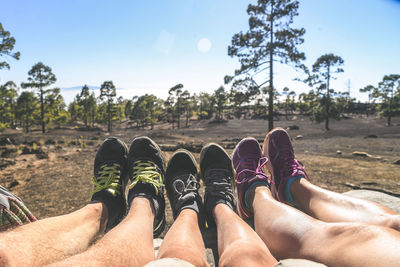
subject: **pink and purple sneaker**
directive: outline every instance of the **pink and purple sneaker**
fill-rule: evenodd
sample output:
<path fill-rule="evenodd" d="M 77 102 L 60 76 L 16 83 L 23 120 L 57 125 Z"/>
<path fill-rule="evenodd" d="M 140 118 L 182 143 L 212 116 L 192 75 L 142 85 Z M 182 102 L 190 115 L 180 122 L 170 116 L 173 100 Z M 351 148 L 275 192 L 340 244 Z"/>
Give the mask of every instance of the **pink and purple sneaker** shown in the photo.
<path fill-rule="evenodd" d="M 236 172 L 236 181 L 238 196 L 238 207 L 239 215 L 244 219 L 250 218 L 254 215 L 251 206 L 251 204 L 246 202 L 247 195 L 255 186 L 264 185 L 269 187 L 269 178 L 263 170 L 263 168 L 269 160 L 265 157 L 263 157 L 260 146 L 257 140 L 251 137 L 248 137 L 241 140 L 236 146 L 233 152 L 232 159 L 234 168 Z"/>
<path fill-rule="evenodd" d="M 309 179 L 305 171 L 304 165 L 299 161 L 295 159 L 293 147 L 288 133 L 283 128 L 275 128 L 266 135 L 263 145 L 263 155 L 269 159 L 269 161 L 266 166 L 272 177 L 271 190 L 274 197 L 281 202 L 285 202 L 295 207 L 294 201 L 290 193 L 290 184 L 298 178 L 304 178 Z"/>

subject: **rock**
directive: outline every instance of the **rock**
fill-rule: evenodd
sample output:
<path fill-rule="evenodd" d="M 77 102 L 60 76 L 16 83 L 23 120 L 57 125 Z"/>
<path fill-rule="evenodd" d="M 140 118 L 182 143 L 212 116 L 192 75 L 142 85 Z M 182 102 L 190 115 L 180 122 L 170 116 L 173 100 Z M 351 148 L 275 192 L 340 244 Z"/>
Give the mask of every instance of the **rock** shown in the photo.
<path fill-rule="evenodd" d="M 400 198 L 395 197 L 381 192 L 369 190 L 365 190 L 364 189 L 360 190 L 352 190 L 344 193 L 342 194 L 346 195 L 363 199 L 371 201 L 376 202 L 389 208 L 395 211 L 400 213 Z"/>
<path fill-rule="evenodd" d="M 5 159 L 1 159 L 0 157 L 0 170 L 4 169 L 11 165 L 14 165 L 16 163 L 15 160 Z"/>
<path fill-rule="evenodd" d="M 36 153 L 36 157 L 39 159 L 45 159 L 49 158 L 48 152 L 46 151 L 41 151 L 40 153 Z"/>
<path fill-rule="evenodd" d="M 2 157 L 13 158 L 11 157 L 16 157 L 18 153 L 18 151 L 16 147 L 5 147 L 4 146 L 3 151 L 1 155 Z"/>
<path fill-rule="evenodd" d="M 342 151 L 341 150 L 338 150 L 337 149 L 336 154 L 341 155 L 342 153 Z"/>
<path fill-rule="evenodd" d="M 356 151 L 352 152 L 352 155 L 355 156 L 366 157 L 374 159 L 383 159 L 379 156 L 375 156 L 371 155 L 366 152 Z"/>
<path fill-rule="evenodd" d="M 371 134 L 364 137 L 365 138 L 377 138 L 378 136 L 374 134 Z"/>
<path fill-rule="evenodd" d="M 326 265 L 308 260 L 302 259 L 286 259 L 278 262 L 274 267 L 279 267 L 277 266 L 286 267 L 326 267 Z"/>
<path fill-rule="evenodd" d="M 286 130 L 299 130 L 299 126 L 297 125 L 291 125 L 287 127 Z"/>
<path fill-rule="evenodd" d="M 48 145 L 53 145 L 57 142 L 56 141 L 52 139 L 49 139 L 45 141 L 45 144 Z"/>
<path fill-rule="evenodd" d="M 296 140 L 303 139 L 303 136 L 302 135 L 298 135 L 293 139 Z"/>
<path fill-rule="evenodd" d="M 0 146 L 4 146 L 7 145 L 12 144 L 16 141 L 14 139 L 6 137 L 1 137 L 0 140 Z"/>
<path fill-rule="evenodd" d="M 15 180 L 13 181 L 9 184 L 8 189 L 10 189 L 20 184 L 18 181 Z"/>
<path fill-rule="evenodd" d="M 399 159 L 395 161 L 394 160 L 393 164 L 398 165 L 400 165 L 400 159 Z"/>

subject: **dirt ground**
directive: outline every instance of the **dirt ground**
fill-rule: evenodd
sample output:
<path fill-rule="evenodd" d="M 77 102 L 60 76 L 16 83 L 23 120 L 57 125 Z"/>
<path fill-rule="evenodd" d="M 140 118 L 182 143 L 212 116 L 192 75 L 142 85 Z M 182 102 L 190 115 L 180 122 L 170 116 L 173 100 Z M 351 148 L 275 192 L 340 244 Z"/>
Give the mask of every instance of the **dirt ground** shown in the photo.
<path fill-rule="evenodd" d="M 102 129 L 91 131 L 72 127 L 61 129 L 54 129 L 43 135 L 38 129 L 28 135 L 16 130 L 8 130 L 0 134 L 0 140 L 7 140 L 0 147 L 1 161 L 12 165 L 0 167 L 0 183 L 22 198 L 25 203 L 38 218 L 60 215 L 76 210 L 88 203 L 92 189 L 91 178 L 93 170 L 93 162 L 96 151 L 103 140 L 109 135 Z M 347 191 L 353 188 L 367 188 L 386 192 L 395 196 L 400 196 L 400 167 L 393 162 L 400 160 L 400 118 L 394 118 L 394 127 L 385 127 L 385 120 L 373 117 L 356 117 L 331 122 L 331 131 L 325 132 L 322 125 L 312 124 L 307 117 L 294 117 L 288 121 L 284 119 L 275 122 L 275 126 L 286 127 L 298 125 L 299 130 L 289 130 L 298 159 L 306 165 L 306 169 L 314 184 L 339 192 Z M 166 153 L 167 159 L 176 148 L 184 147 L 192 151 L 198 161 L 200 148 L 209 142 L 216 142 L 224 146 L 230 153 L 240 139 L 247 136 L 252 136 L 262 142 L 266 134 L 267 122 L 262 120 L 231 120 L 224 123 L 217 123 L 210 121 L 193 121 L 189 128 L 173 129 L 167 124 L 157 125 L 154 130 L 144 129 L 126 128 L 124 124 L 115 128 L 113 135 L 122 138 L 128 145 L 135 136 L 147 135 L 154 139 Z M 172 224 L 171 210 L 167 204 L 167 223 Z M 352 155 L 355 151 L 368 153 L 360 156 Z M 39 154 L 24 147 L 40 150 Z"/>

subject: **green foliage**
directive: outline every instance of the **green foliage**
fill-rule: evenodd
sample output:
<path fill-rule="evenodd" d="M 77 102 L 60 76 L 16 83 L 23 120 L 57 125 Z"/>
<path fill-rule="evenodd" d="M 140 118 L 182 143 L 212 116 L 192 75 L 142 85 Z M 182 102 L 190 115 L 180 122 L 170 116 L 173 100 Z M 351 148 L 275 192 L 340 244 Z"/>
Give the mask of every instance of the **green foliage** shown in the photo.
<path fill-rule="evenodd" d="M 22 122 L 22 126 L 24 127 L 25 132 L 29 132 L 29 128 L 32 124 L 36 122 L 39 116 L 38 115 L 38 110 L 39 104 L 36 98 L 32 92 L 25 91 L 20 94 L 17 100 L 16 111 L 16 118 Z"/>
<path fill-rule="evenodd" d="M 106 113 L 108 128 L 108 132 L 112 132 L 112 121 L 115 110 L 114 107 L 114 102 L 116 95 L 116 89 L 112 81 L 106 81 L 101 85 L 100 92 L 100 98 L 101 100 L 105 99 L 106 103 Z"/>
<path fill-rule="evenodd" d="M 44 88 L 56 82 L 56 78 L 52 71 L 50 67 L 45 65 L 41 62 L 35 64 L 28 73 L 28 82 L 24 83 L 20 83 L 22 88 L 30 88 L 37 89 L 39 94 L 40 107 L 41 111 L 41 116 L 42 132 L 45 133 L 45 97 L 47 93 L 51 92 L 51 90 L 44 90 Z"/>
<path fill-rule="evenodd" d="M 296 29 L 290 27 L 293 22 L 293 18 L 298 15 L 299 2 L 294 0 L 258 0 L 256 4 L 249 4 L 247 11 L 249 18 L 249 29 L 246 33 L 241 32 L 234 35 L 231 44 L 228 48 L 228 55 L 232 57 L 237 57 L 241 65 L 239 69 L 235 70 L 234 76 L 225 76 L 225 83 L 230 83 L 233 79 L 233 89 L 244 86 L 251 91 L 256 91 L 269 82 L 269 97 L 268 112 L 269 130 L 273 128 L 274 93 L 273 78 L 273 65 L 274 61 L 291 65 L 296 68 L 306 69 L 300 62 L 305 59 L 304 53 L 299 52 L 296 47 L 304 42 L 303 36 L 305 32 L 304 28 Z M 264 73 L 269 70 L 269 76 L 268 79 Z"/>
<path fill-rule="evenodd" d="M 216 116 L 216 120 L 220 121 L 223 120 L 223 112 L 226 107 L 227 101 L 228 99 L 226 91 L 225 93 L 225 88 L 222 86 L 220 86 L 214 93 L 216 101 L 216 112 L 217 110 Z"/>
<path fill-rule="evenodd" d="M 198 104 L 198 119 L 201 120 L 205 119 L 209 119 L 213 116 L 215 103 L 215 98 L 211 95 L 208 93 L 202 92 L 197 96 L 195 96 L 195 100 Z"/>
<path fill-rule="evenodd" d="M 0 123 L 2 123 L 2 127 L 6 128 L 7 127 L 13 127 L 15 124 L 15 120 L 17 93 L 17 87 L 14 82 L 10 81 L 9 81 L 4 84 L 0 86 Z"/>
<path fill-rule="evenodd" d="M 345 71 L 340 67 L 344 64 L 344 60 L 339 56 L 332 54 L 326 54 L 319 57 L 313 65 L 311 74 L 309 72 L 308 78 L 304 81 L 317 90 L 315 96 L 313 91 L 312 95 L 316 97 L 317 103 L 312 106 L 312 119 L 318 122 L 325 121 L 325 129 L 329 131 L 329 118 L 339 119 L 341 115 L 337 113 L 343 109 L 336 107 L 337 102 L 333 101 L 332 98 L 333 95 L 342 95 L 330 88 L 330 81 L 336 78 L 332 75 Z"/>
<path fill-rule="evenodd" d="M 379 114 L 387 118 L 387 125 L 391 127 L 391 119 L 393 116 L 400 115 L 400 74 L 393 74 L 389 75 L 385 75 L 382 80 L 378 85 L 378 87 L 374 88 L 373 97 L 379 101 L 377 108 L 379 112 Z"/>
<path fill-rule="evenodd" d="M 145 95 L 138 97 L 133 105 L 131 113 L 129 117 L 135 123 L 137 127 L 145 127 L 151 124 L 151 129 L 153 129 L 154 125 L 158 120 L 158 119 L 162 113 L 162 101 L 154 95 L 150 94 L 145 94 Z"/>
<path fill-rule="evenodd" d="M 15 42 L 15 38 L 10 35 L 10 32 L 6 31 L 3 27 L 1 23 L 0 24 L 0 58 L 3 56 L 6 56 L 19 60 L 20 56 L 20 52 L 11 53 L 14 48 Z M 0 69 L 1 69 L 5 68 L 10 69 L 10 65 L 6 61 L 2 61 L 0 60 Z"/>

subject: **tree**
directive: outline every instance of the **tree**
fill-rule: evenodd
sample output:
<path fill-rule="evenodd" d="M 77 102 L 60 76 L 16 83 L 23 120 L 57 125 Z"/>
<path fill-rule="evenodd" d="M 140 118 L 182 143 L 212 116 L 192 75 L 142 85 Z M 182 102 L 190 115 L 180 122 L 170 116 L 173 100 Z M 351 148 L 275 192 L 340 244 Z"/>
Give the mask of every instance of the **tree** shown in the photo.
<path fill-rule="evenodd" d="M 39 105 L 33 93 L 25 91 L 21 93 L 17 100 L 16 113 L 17 118 L 22 122 L 22 125 L 24 129 L 27 134 L 29 132 L 29 128 L 33 123 L 36 119 L 36 113 L 38 105 Z"/>
<path fill-rule="evenodd" d="M 249 18 L 249 31 L 245 33 L 240 32 L 233 36 L 231 45 L 228 48 L 228 55 L 232 57 L 238 57 L 241 67 L 235 71 L 234 77 L 226 76 L 224 81 L 228 83 L 234 78 L 233 88 L 237 85 L 244 84 L 250 89 L 259 88 L 269 82 L 268 115 L 268 120 L 269 130 L 273 129 L 274 95 L 273 70 L 274 62 L 289 64 L 294 63 L 293 67 L 305 69 L 304 65 L 299 63 L 305 59 L 305 55 L 297 50 L 296 46 L 304 42 L 303 36 L 305 32 L 304 28 L 297 29 L 289 27 L 293 22 L 293 18 L 298 15 L 299 2 L 295 0 L 258 0 L 256 4 L 249 4 L 247 11 Z M 264 75 L 259 79 L 259 74 L 263 73 L 269 69 L 269 79 Z M 258 84 L 255 80 L 261 80 Z"/>
<path fill-rule="evenodd" d="M 369 114 L 369 110 L 370 111 L 372 110 L 371 105 L 371 99 L 373 98 L 373 94 L 376 89 L 375 88 L 373 85 L 368 85 L 363 88 L 360 88 L 359 91 L 361 92 L 368 93 L 368 101 L 366 111 L 366 115 L 368 118 Z"/>
<path fill-rule="evenodd" d="M 101 85 L 100 92 L 100 97 L 103 101 L 104 97 L 106 100 L 106 104 L 107 110 L 106 108 L 107 115 L 106 113 L 107 118 L 108 128 L 108 132 L 112 132 L 112 122 L 113 112 L 114 100 L 116 96 L 116 89 L 112 81 L 106 81 Z"/>
<path fill-rule="evenodd" d="M 175 106 L 174 108 L 172 118 L 173 116 L 172 126 L 174 123 L 176 117 L 177 119 L 177 125 L 179 129 L 180 127 L 180 118 L 182 111 L 182 100 L 183 102 L 181 95 L 183 91 L 182 90 L 184 86 L 182 84 L 178 84 L 169 89 L 169 94 L 172 98 L 171 97 L 170 101 L 174 102 Z M 175 93 L 175 96 L 172 95 Z"/>
<path fill-rule="evenodd" d="M 61 124 L 65 124 L 68 120 L 69 116 L 68 112 L 64 111 L 66 106 L 64 100 L 60 93 L 60 89 L 58 88 L 52 88 L 54 89 L 49 89 L 44 101 L 45 103 L 44 108 L 45 106 L 45 114 L 46 114 L 45 118 L 46 124 L 51 124 L 54 122 L 60 127 Z"/>
<path fill-rule="evenodd" d="M 202 92 L 200 92 L 198 96 L 195 97 L 197 103 L 199 103 L 198 115 L 198 119 L 201 120 L 205 119 L 209 119 L 213 116 L 215 99 L 214 100 L 213 96 L 208 93 Z"/>
<path fill-rule="evenodd" d="M 17 87 L 14 82 L 10 81 L 9 81 L 4 84 L 0 86 L 0 128 L 12 126 L 14 126 L 15 122 L 15 110 L 17 95 Z"/>
<path fill-rule="evenodd" d="M 284 103 L 285 115 L 286 120 L 288 120 L 288 112 L 289 110 L 292 111 L 295 109 L 295 99 L 294 101 L 295 95 L 296 95 L 294 91 L 289 91 L 291 90 L 287 87 L 284 87 L 283 90 L 284 94 L 286 94 L 286 98 Z"/>
<path fill-rule="evenodd" d="M 82 88 L 81 92 L 76 97 L 77 103 L 82 109 L 82 116 L 85 126 L 88 127 L 88 122 L 90 118 L 91 108 L 90 94 L 89 87 L 86 85 L 85 84 Z"/>
<path fill-rule="evenodd" d="M 335 108 L 331 98 L 332 94 L 337 93 L 332 89 L 330 87 L 330 80 L 335 79 L 334 74 L 345 72 L 340 66 L 344 65 L 344 60 L 339 56 L 330 53 L 320 56 L 312 66 L 312 72 L 306 80 L 310 86 L 316 86 L 318 97 L 319 95 L 319 105 L 314 108 L 314 113 L 315 117 L 318 122 L 324 120 L 325 122 L 325 129 L 329 131 L 329 118 L 333 117 L 338 118 L 337 114 L 334 111 Z"/>
<path fill-rule="evenodd" d="M 400 114 L 400 74 L 392 74 L 390 75 L 385 75 L 382 80 L 378 85 L 373 94 L 376 99 L 381 100 L 378 106 L 378 110 L 380 110 L 380 114 L 387 118 L 387 125 L 391 127 L 391 117 Z"/>
<path fill-rule="evenodd" d="M 45 94 L 49 93 L 44 88 L 56 82 L 56 77 L 52 72 L 51 68 L 45 65 L 41 62 L 35 64 L 28 73 L 29 77 L 27 83 L 21 83 L 21 88 L 33 88 L 39 90 L 39 97 L 41 113 L 41 117 L 42 133 L 45 133 L 45 119 L 44 100 Z"/>
<path fill-rule="evenodd" d="M 223 112 L 225 108 L 227 101 L 227 96 L 225 90 L 226 89 L 222 86 L 220 86 L 214 93 L 216 101 L 216 111 L 217 109 L 216 120 L 218 121 L 222 121 L 223 119 Z"/>
<path fill-rule="evenodd" d="M 6 56 L 19 60 L 20 56 L 20 52 L 11 53 L 14 48 L 15 42 L 15 38 L 10 35 L 10 32 L 6 31 L 3 27 L 1 23 L 0 24 L 0 59 L 2 56 Z M 5 61 L 0 60 L 0 69 L 5 68 L 10 69 L 10 65 Z"/>

